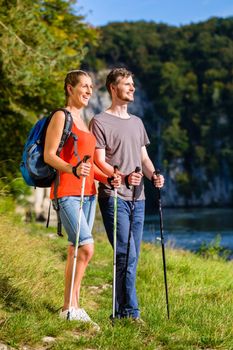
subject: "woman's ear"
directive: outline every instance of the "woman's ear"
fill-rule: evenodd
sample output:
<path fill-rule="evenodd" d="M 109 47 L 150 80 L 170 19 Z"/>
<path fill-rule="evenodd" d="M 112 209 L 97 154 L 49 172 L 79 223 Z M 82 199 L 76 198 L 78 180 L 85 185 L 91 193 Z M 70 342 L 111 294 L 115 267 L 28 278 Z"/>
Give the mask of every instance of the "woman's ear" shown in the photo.
<path fill-rule="evenodd" d="M 73 89 L 72 85 L 68 84 L 67 87 L 67 89 L 69 96 L 73 94 Z"/>

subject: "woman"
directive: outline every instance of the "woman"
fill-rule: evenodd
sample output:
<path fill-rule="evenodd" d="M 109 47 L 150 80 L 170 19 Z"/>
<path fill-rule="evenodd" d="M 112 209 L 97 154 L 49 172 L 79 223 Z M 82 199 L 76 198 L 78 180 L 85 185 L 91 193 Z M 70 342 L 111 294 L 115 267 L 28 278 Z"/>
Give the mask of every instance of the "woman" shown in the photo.
<path fill-rule="evenodd" d="M 76 167 L 77 162 L 77 158 L 74 151 L 74 144 L 72 136 L 66 142 L 59 156 L 56 154 L 62 134 L 65 120 L 65 115 L 63 111 L 56 111 L 47 129 L 45 144 L 44 157 L 44 161 L 60 172 L 60 182 L 57 192 L 57 196 L 60 209 L 60 214 L 62 223 L 68 235 L 69 246 L 65 274 L 65 281 L 64 304 L 59 316 L 65 319 L 76 320 L 93 323 L 87 313 L 79 305 L 80 287 L 85 271 L 94 251 L 93 238 L 91 232 L 94 220 L 96 199 L 96 191 L 94 182 L 94 178 L 104 183 L 109 183 L 110 180 L 112 186 L 117 187 L 120 185 L 120 177 L 115 175 L 111 180 L 96 167 L 93 163 L 94 153 L 96 142 L 95 138 L 90 132 L 87 126 L 81 118 L 81 112 L 83 108 L 87 106 L 92 93 L 93 87 L 91 78 L 88 73 L 80 70 L 73 70 L 68 73 L 65 79 L 66 108 L 71 114 L 73 118 L 72 132 L 78 137 L 78 153 L 80 160 L 86 155 L 92 156 L 86 163 L 82 162 Z M 70 289 L 77 229 L 78 223 L 78 214 L 80 205 L 82 176 L 86 176 L 85 192 L 80 229 L 79 246 L 77 260 L 76 271 L 72 293 L 72 299 L 70 303 Z M 51 198 L 54 199 L 54 185 L 51 188 Z"/>

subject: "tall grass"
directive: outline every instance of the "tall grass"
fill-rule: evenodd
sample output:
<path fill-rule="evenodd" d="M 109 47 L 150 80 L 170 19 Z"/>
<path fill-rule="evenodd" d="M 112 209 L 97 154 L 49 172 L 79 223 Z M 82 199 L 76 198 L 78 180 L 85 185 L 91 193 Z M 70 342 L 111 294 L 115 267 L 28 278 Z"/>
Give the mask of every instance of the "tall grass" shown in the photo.
<path fill-rule="evenodd" d="M 83 283 L 81 299 L 82 306 L 101 327 L 101 331 L 97 333 L 89 326 L 74 322 L 68 322 L 59 319 L 57 310 L 61 307 L 63 298 L 63 279 L 66 254 L 66 240 L 52 236 L 41 226 L 33 224 L 25 224 L 11 212 L 9 203 L 4 200 L 0 205 L 8 209 L 2 211 L 0 218 L 0 342 L 17 349 L 21 349 L 26 346 L 35 349 L 47 348 L 52 349 L 120 349 L 176 350 L 217 349 L 232 350 L 233 344 L 233 263 L 222 260 L 205 259 L 189 252 L 167 249 L 167 259 L 169 294 L 171 317 L 167 321 L 163 276 L 163 270 L 160 245 L 143 244 L 139 263 L 137 285 L 141 315 L 146 324 L 140 325 L 128 320 L 116 321 L 114 328 L 109 320 L 111 309 L 112 253 L 104 234 L 95 233 L 95 255 L 87 270 Z M 55 341 L 48 345 L 42 342 L 45 336 L 52 336 Z"/>

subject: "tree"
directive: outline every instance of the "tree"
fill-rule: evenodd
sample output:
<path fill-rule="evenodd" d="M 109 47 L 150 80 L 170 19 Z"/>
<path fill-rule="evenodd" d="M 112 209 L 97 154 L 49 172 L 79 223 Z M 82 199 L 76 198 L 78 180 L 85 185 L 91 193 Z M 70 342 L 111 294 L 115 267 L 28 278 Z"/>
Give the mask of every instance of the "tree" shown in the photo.
<path fill-rule="evenodd" d="M 14 177 L 19 165 L 19 158 L 30 124 L 24 122 L 25 118 L 32 123 L 38 116 L 64 104 L 63 81 L 67 71 L 79 67 L 87 52 L 87 42 L 95 46 L 98 38 L 97 32 L 86 24 L 83 16 L 78 16 L 74 13 L 72 5 L 75 1 L 55 0 L 46 1 L 38 0 L 33 1 L 29 0 L 0 0 L 0 48 L 1 52 L 0 59 L 0 93 L 1 97 L 0 110 L 0 118 L 2 131 L 0 137 L 0 143 L 5 146 L 0 155 L 1 162 L 11 159 L 11 172 Z M 10 173 L 3 166 L 0 171 L 0 177 Z M 17 129 L 16 125 L 24 126 Z M 11 144 L 11 149 L 7 146 Z"/>

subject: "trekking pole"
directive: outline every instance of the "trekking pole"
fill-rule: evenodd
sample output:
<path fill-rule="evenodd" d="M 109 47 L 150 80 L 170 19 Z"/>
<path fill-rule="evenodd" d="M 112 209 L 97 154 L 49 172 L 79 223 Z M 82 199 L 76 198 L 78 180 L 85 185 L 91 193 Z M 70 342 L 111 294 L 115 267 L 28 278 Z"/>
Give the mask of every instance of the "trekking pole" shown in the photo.
<path fill-rule="evenodd" d="M 163 227 L 163 221 L 162 208 L 161 197 L 161 193 L 160 188 L 156 187 L 158 195 L 159 213 L 160 225 L 160 229 L 161 241 L 162 251 L 163 265 L 164 277 L 165 291 L 166 299 L 167 315 L 168 319 L 170 318 L 169 307 L 168 291 L 166 267 L 165 248 L 164 242 Z M 160 171 L 158 168 L 155 173 L 158 177 L 160 175 Z"/>
<path fill-rule="evenodd" d="M 117 188 L 114 188 L 114 214 L 113 233 L 113 277 L 112 296 L 112 322 L 114 322 L 115 317 L 116 291 L 116 255 L 117 235 Z M 118 169 L 118 166 L 115 165 L 114 168 L 114 172 L 115 174 Z"/>
<path fill-rule="evenodd" d="M 86 180 L 86 176 L 82 176 L 81 192 L 80 205 L 79 209 L 78 218 L 78 223 L 76 236 L 75 245 L 74 256 L 74 260 L 72 270 L 72 274 L 70 291 L 69 302 L 69 307 L 67 315 L 67 320 L 70 320 L 71 307 L 73 294 L 73 290 L 75 277 L 77 261 L 78 250 L 80 231 L 81 223 L 82 209 L 84 200 L 85 184 Z M 92 158 L 88 155 L 85 155 L 82 161 L 82 162 L 86 163 L 89 158 Z"/>
<path fill-rule="evenodd" d="M 126 284 L 127 272 L 129 256 L 130 248 L 130 244 L 132 229 L 133 217 L 135 204 L 136 196 L 136 186 L 134 186 L 133 190 L 132 205 L 130 215 L 130 220 L 129 233 L 128 238 L 127 251 L 126 258 L 125 275 L 125 291 L 126 289 Z M 141 168 L 137 166 L 135 169 L 135 172 L 138 173 L 141 171 Z M 126 296 L 126 293 L 125 294 Z"/>

